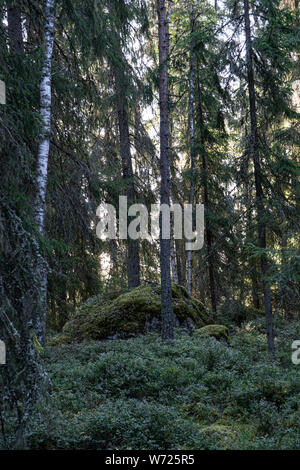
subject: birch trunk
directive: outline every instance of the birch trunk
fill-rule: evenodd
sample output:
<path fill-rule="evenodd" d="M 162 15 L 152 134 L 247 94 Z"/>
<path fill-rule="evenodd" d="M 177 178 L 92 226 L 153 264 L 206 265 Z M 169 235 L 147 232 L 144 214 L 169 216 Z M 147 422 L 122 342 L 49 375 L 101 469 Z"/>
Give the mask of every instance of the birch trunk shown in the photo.
<path fill-rule="evenodd" d="M 38 149 L 37 170 L 37 192 L 35 204 L 35 222 L 40 233 L 44 233 L 45 205 L 48 170 L 48 162 L 50 142 L 51 120 L 51 76 L 52 58 L 54 38 L 54 18 L 55 0 L 46 0 L 44 11 L 45 24 L 44 29 L 44 60 L 42 70 L 42 77 L 40 87 L 40 114 L 42 122 Z M 41 307 L 35 322 L 35 330 L 39 340 L 43 345 L 45 338 L 46 316 L 47 275 L 45 269 L 39 268 L 41 303 Z"/>
<path fill-rule="evenodd" d="M 263 197 L 262 176 L 260 157 L 258 147 L 257 116 L 255 86 L 254 81 L 253 58 L 249 4 L 249 0 L 244 0 L 244 15 L 245 27 L 246 49 L 246 58 L 249 98 L 251 127 L 250 150 L 254 165 L 255 184 L 258 230 L 258 240 L 259 246 L 262 250 L 266 250 L 266 225 L 264 221 L 265 217 L 265 213 Z M 261 253 L 260 259 L 265 308 L 268 354 L 273 355 L 275 351 L 274 341 L 273 320 L 271 294 L 269 283 L 266 278 L 268 271 L 268 261 L 265 253 Z"/>
<path fill-rule="evenodd" d="M 168 57 L 169 51 L 168 28 L 168 21 L 166 4 L 165 0 L 157 0 L 158 25 L 159 45 L 159 62 L 160 68 L 159 85 L 160 107 L 160 151 L 161 197 L 161 204 L 166 204 L 170 206 L 170 173 L 169 150 L 169 122 L 168 99 Z M 160 256 L 161 278 L 162 323 L 162 336 L 163 340 L 172 339 L 174 336 L 174 318 L 172 302 L 172 292 L 170 262 L 170 239 L 162 239 L 162 228 L 161 226 L 160 235 Z"/>
<path fill-rule="evenodd" d="M 190 18 L 190 31 L 191 35 L 190 48 L 190 59 L 189 82 L 189 122 L 190 144 L 191 166 L 191 184 L 189 202 L 193 208 L 194 207 L 195 185 L 195 148 L 194 125 L 194 92 L 195 88 L 194 77 L 195 57 L 194 48 L 193 32 L 194 32 L 195 17 L 196 1 L 194 1 Z M 188 249 L 187 256 L 187 275 L 188 279 L 187 288 L 189 294 L 192 295 L 192 251 Z"/>

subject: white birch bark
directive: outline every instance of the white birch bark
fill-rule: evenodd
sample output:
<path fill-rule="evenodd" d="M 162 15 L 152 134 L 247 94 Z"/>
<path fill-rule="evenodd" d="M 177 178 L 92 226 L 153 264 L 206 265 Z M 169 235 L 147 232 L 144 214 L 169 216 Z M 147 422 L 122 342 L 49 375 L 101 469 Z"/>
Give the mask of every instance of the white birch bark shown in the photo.
<path fill-rule="evenodd" d="M 44 232 L 45 208 L 45 204 L 47 183 L 51 125 L 51 80 L 52 58 L 54 38 L 54 20 L 55 0 L 46 0 L 44 10 L 44 17 L 45 21 L 44 32 L 44 61 L 42 69 L 42 77 L 40 85 L 40 114 L 42 122 L 41 127 L 39 142 L 37 164 L 37 172 L 35 210 L 34 219 L 40 233 Z M 34 327 L 38 339 L 43 346 L 45 339 L 46 317 L 47 277 L 47 272 L 43 263 L 38 263 L 37 274 L 40 284 L 40 306 L 36 314 Z"/>
<path fill-rule="evenodd" d="M 190 144 L 191 166 L 191 184 L 189 202 L 193 207 L 194 203 L 195 183 L 195 154 L 194 131 L 194 91 L 195 87 L 194 82 L 194 66 L 195 58 L 193 41 L 193 37 L 191 37 L 190 46 L 190 59 L 189 82 L 189 124 Z M 187 289 L 189 294 L 192 295 L 192 252 L 190 249 L 187 253 L 187 272 L 188 276 L 187 283 Z M 190 20 L 190 31 L 192 36 L 194 30 L 195 16 L 196 4 L 196 0 L 194 0 L 191 13 Z"/>
<path fill-rule="evenodd" d="M 44 38 L 45 50 L 45 54 L 42 72 L 42 77 L 40 87 L 40 114 L 42 122 L 38 151 L 37 172 L 37 192 L 35 208 L 35 218 L 39 231 L 42 233 L 44 229 L 44 224 L 45 204 L 47 181 L 49 151 L 50 143 L 51 119 L 51 75 L 52 57 L 54 37 L 54 6 L 55 0 L 46 0 L 44 12 L 45 22 Z"/>

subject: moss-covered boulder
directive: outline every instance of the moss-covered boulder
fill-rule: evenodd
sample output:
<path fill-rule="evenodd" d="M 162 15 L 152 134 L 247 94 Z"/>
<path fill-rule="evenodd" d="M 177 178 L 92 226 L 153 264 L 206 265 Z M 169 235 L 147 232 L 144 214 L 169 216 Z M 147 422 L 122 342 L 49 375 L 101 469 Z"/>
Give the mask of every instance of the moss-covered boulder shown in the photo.
<path fill-rule="evenodd" d="M 81 341 L 87 339 L 103 339 L 126 338 L 151 331 L 160 331 L 161 325 L 161 289 L 159 285 L 143 285 L 117 296 L 97 296 L 90 299 L 80 307 L 66 324 L 60 337 L 60 342 Z M 209 318 L 204 306 L 194 298 L 189 295 L 184 287 L 173 284 L 172 289 L 173 306 L 176 326 L 180 326 L 188 328 L 200 328 L 209 323 Z"/>
<path fill-rule="evenodd" d="M 202 336 L 207 336 L 214 337 L 218 340 L 225 340 L 229 343 L 229 331 L 227 327 L 223 325 L 219 325 L 215 324 L 217 325 L 207 325 L 199 329 L 198 334 Z"/>

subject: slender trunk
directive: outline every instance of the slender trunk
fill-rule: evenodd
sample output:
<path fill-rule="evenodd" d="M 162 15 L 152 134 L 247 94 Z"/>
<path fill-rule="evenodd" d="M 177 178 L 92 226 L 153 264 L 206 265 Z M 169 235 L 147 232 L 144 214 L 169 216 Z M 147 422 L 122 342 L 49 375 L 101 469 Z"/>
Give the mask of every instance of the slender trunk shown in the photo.
<path fill-rule="evenodd" d="M 282 289 L 281 287 L 280 292 L 281 302 L 283 313 L 285 317 L 291 319 L 289 320 L 293 320 L 293 313 L 292 309 L 289 309 L 287 300 L 289 296 L 290 297 L 288 293 L 286 288 Z M 281 264 L 282 266 L 287 265 L 288 261 L 288 259 L 286 255 L 287 245 L 288 247 L 288 238 L 287 234 L 284 230 L 281 237 Z"/>
<path fill-rule="evenodd" d="M 171 213 L 170 220 L 170 253 L 172 273 L 172 279 L 175 284 L 179 284 L 177 265 L 176 262 L 177 262 L 176 255 L 176 247 L 174 237 L 174 215 L 175 214 Z M 173 141 L 172 137 L 173 135 L 173 120 L 172 115 L 173 114 L 169 113 L 169 149 L 170 155 L 172 155 Z M 170 186 L 170 199 L 173 198 L 172 190 L 173 190 L 172 183 Z M 171 94 L 174 91 L 169 89 L 169 93 L 171 90 Z M 173 196 L 176 197 L 176 195 Z"/>
<path fill-rule="evenodd" d="M 185 241 L 176 239 L 175 242 L 176 266 L 177 265 L 178 280 L 179 284 L 183 286 L 186 286 L 186 260 Z"/>
<path fill-rule="evenodd" d="M 256 262 L 255 261 L 250 265 L 251 273 L 252 293 L 252 300 L 253 304 L 256 309 L 260 309 L 259 289 L 259 284 L 258 279 L 256 266 Z"/>
<path fill-rule="evenodd" d="M 109 274 L 112 279 L 115 279 L 118 275 L 118 264 L 117 255 L 118 249 L 117 245 L 116 240 L 112 239 L 113 240 L 109 240 L 109 247 L 110 265 L 110 269 Z"/>
<path fill-rule="evenodd" d="M 194 1 L 190 18 L 190 31 L 191 35 L 190 48 L 190 59 L 189 82 L 189 124 L 190 144 L 191 166 L 191 182 L 189 202 L 193 208 L 194 207 L 195 185 L 195 147 L 194 124 L 194 91 L 195 87 L 194 78 L 194 70 L 195 62 L 194 43 L 193 36 L 195 20 L 195 14 L 196 2 Z M 193 252 L 189 249 L 187 252 L 187 270 L 188 278 L 187 289 L 189 294 L 192 295 L 192 256 Z"/>
<path fill-rule="evenodd" d="M 246 57 L 248 84 L 250 112 L 251 128 L 251 154 L 253 159 L 254 167 L 257 212 L 258 230 L 258 240 L 259 246 L 262 250 L 266 250 L 266 225 L 264 221 L 265 212 L 263 198 L 262 175 L 260 158 L 258 148 L 257 118 L 256 109 L 256 101 L 253 64 L 252 58 L 253 54 L 252 47 L 250 19 L 249 6 L 249 0 L 244 0 L 245 29 L 246 45 Z M 273 319 L 272 310 L 271 293 L 269 283 L 266 278 L 268 271 L 268 261 L 265 253 L 262 253 L 260 258 L 264 299 L 266 318 L 267 339 L 268 353 L 273 355 L 275 351 L 274 342 Z"/>
<path fill-rule="evenodd" d="M 176 263 L 176 258 L 174 242 L 174 228 L 173 226 L 174 222 L 175 221 L 171 220 L 171 233 L 170 248 L 170 252 L 172 271 L 172 275 L 173 281 L 175 284 L 179 284 L 177 268 Z"/>
<path fill-rule="evenodd" d="M 245 151 L 245 159 L 243 163 L 243 168 L 241 172 L 243 179 L 245 190 L 245 196 L 246 200 L 245 202 L 247 209 L 247 216 L 246 229 L 247 237 L 252 241 L 254 238 L 254 227 L 252 218 L 251 205 L 251 183 L 249 177 L 249 159 Z M 257 268 L 257 263 L 255 259 L 253 260 L 250 259 L 249 262 L 250 276 L 252 288 L 252 299 L 253 305 L 256 309 L 260 308 L 259 290 L 259 286 Z M 249 139 L 248 132 L 248 111 L 246 108 L 245 119 L 245 134 L 244 139 L 247 144 Z"/>
<path fill-rule="evenodd" d="M 200 85 L 199 76 L 197 80 L 198 96 L 199 103 L 198 106 L 198 115 L 200 131 L 201 155 L 202 164 L 203 184 L 204 202 L 205 210 L 208 211 L 210 206 L 210 201 L 209 196 L 207 174 L 208 173 L 206 156 L 205 143 L 203 132 L 204 123 L 201 102 Z M 207 220 L 206 227 L 206 238 L 208 257 L 208 265 L 209 277 L 211 308 L 215 313 L 217 309 L 217 301 L 215 283 L 215 271 L 213 255 L 213 234 L 211 229 L 209 220 Z"/>
<path fill-rule="evenodd" d="M 22 26 L 21 9 L 17 5 L 15 1 L 9 0 L 11 1 L 7 1 L 7 13 L 8 31 L 8 35 L 10 42 L 11 52 L 21 54 L 24 52 L 24 48 L 22 30 Z"/>
<path fill-rule="evenodd" d="M 38 151 L 37 172 L 37 192 L 35 204 L 35 219 L 38 229 L 41 234 L 44 232 L 45 206 L 48 170 L 48 162 L 50 142 L 51 120 L 51 77 L 52 57 L 54 37 L 54 0 L 46 0 L 44 12 L 45 23 L 44 38 L 45 52 L 44 61 L 42 69 L 42 77 L 40 87 L 40 114 L 42 122 Z M 46 317 L 47 274 L 45 269 L 39 267 L 39 272 L 41 296 L 41 310 L 37 315 L 35 323 L 35 328 L 38 339 L 43 345 L 45 339 Z"/>
<path fill-rule="evenodd" d="M 160 163 L 161 185 L 161 204 L 166 204 L 170 206 L 170 174 L 169 151 L 169 123 L 168 100 L 168 55 L 169 51 L 168 30 L 168 21 L 165 0 L 157 0 L 158 23 L 159 45 L 159 62 L 160 68 L 159 85 L 160 107 Z M 161 277 L 162 324 L 162 336 L 163 340 L 174 338 L 174 318 L 172 302 L 172 293 L 170 263 L 170 239 L 162 239 L 162 228 L 160 231 L 160 255 Z"/>
<path fill-rule="evenodd" d="M 122 165 L 123 178 L 126 184 L 126 194 L 128 201 L 128 207 L 135 202 L 135 191 L 133 177 L 134 179 L 132 164 L 130 145 L 129 129 L 127 107 L 127 101 L 122 89 L 122 85 L 119 79 L 119 73 L 116 71 L 117 102 L 118 122 L 119 126 L 120 144 L 120 150 Z M 140 269 L 139 248 L 139 244 L 138 240 L 132 240 L 128 237 L 127 244 L 128 261 L 127 265 L 128 285 L 129 288 L 134 288 L 140 285 Z"/>
<path fill-rule="evenodd" d="M 210 228 L 207 228 L 206 233 L 207 244 L 208 250 L 208 262 L 209 272 L 210 290 L 210 294 L 211 304 L 213 312 L 216 312 L 217 308 L 216 292 L 215 283 L 214 267 L 213 256 L 213 252 L 212 248 L 213 242 L 213 236 L 211 231 Z M 205 207 L 208 207 L 209 202 L 208 197 L 207 185 L 205 185 L 204 191 L 205 195 L 204 200 Z M 204 167 L 205 158 L 203 155 L 203 165 Z M 205 173 L 206 171 L 206 167 L 204 171 Z"/>
<path fill-rule="evenodd" d="M 135 202 L 135 195 L 134 178 L 131 153 L 128 114 L 128 104 L 124 88 L 124 73 L 121 66 L 117 67 L 113 64 L 113 70 L 115 78 L 115 82 L 116 100 L 118 120 L 120 144 L 120 153 L 122 164 L 122 169 L 123 177 L 126 187 L 126 192 L 128 207 Z M 127 242 L 127 268 L 128 288 L 134 288 L 140 285 L 140 269 L 139 246 L 139 240 L 132 240 L 128 237 Z M 120 33 L 116 32 L 116 40 L 118 44 L 119 50 L 123 63 L 125 63 L 125 59 L 123 55 L 120 37 Z"/>

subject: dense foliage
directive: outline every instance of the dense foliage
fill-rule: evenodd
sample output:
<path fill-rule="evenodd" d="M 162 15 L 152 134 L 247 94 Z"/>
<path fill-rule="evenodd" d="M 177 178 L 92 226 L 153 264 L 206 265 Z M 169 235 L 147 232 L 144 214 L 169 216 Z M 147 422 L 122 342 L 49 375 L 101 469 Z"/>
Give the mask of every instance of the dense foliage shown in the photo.
<path fill-rule="evenodd" d="M 87 343 L 48 349 L 46 357 L 46 365 L 52 384 L 48 398 L 40 403 L 28 435 L 28 446 L 35 449 L 300 449 L 300 412 L 299 408 L 300 388 L 300 371 L 291 362 L 290 344 L 296 331 L 300 333 L 300 322 L 291 325 L 279 319 L 276 325 L 281 332 L 276 341 L 276 346 L 280 353 L 275 363 L 267 360 L 263 318 L 245 324 L 232 336 L 229 344 L 210 338 L 191 337 L 178 331 L 174 343 L 164 344 L 156 333 L 134 339 Z"/>
<path fill-rule="evenodd" d="M 0 0 L 0 80 L 6 84 L 6 104 L 0 104 L 0 340 L 6 341 L 7 363 L 0 366 L 0 448 L 299 448 L 298 421 L 299 367 L 290 362 L 291 341 L 299 339 L 299 255 L 300 25 L 298 0 L 173 0 L 50 0 Z M 233 335 L 231 345 L 178 332 L 173 344 L 163 344 L 155 334 L 126 341 L 103 342 L 46 349 L 47 339 L 59 345 L 64 326 L 82 315 L 81 305 L 90 305 L 94 298 L 108 308 L 110 317 L 116 319 L 113 300 L 117 292 L 126 296 L 132 287 L 160 284 L 163 270 L 162 300 L 147 297 L 147 309 L 152 310 L 151 302 L 169 314 L 168 336 L 173 334 L 170 267 L 174 283 L 189 291 L 214 324 L 228 325 Z M 158 202 L 162 192 L 165 199 L 182 206 L 188 202 L 205 205 L 204 248 L 187 253 L 184 240 L 171 239 L 165 256 L 160 256 L 161 241 L 100 240 L 96 235 L 96 208 L 102 203 L 110 203 L 118 210 L 120 194 L 147 207 Z M 131 334 L 144 333 L 144 318 L 129 322 L 125 309 L 117 309 L 122 318 L 122 328 Z M 47 190 L 45 200 L 40 200 L 41 165 Z M 95 329 L 96 319 L 87 312 L 83 324 Z M 157 26 L 161 11 L 168 16 L 165 31 Z M 42 85 L 46 70 L 51 77 L 46 94 Z M 95 336 L 87 334 L 75 339 L 106 338 L 102 331 Z M 44 228 L 37 225 L 36 212 L 44 214 Z M 161 138 L 169 133 L 162 156 Z M 39 161 L 41 147 L 45 144 L 44 161 Z M 140 306 L 136 303 L 132 310 L 138 316 Z M 35 328 L 39 322 L 47 337 Z M 168 60 L 162 59 L 161 43 Z M 275 353 L 272 347 L 274 321 Z M 271 358 L 265 355 L 266 341 Z"/>

